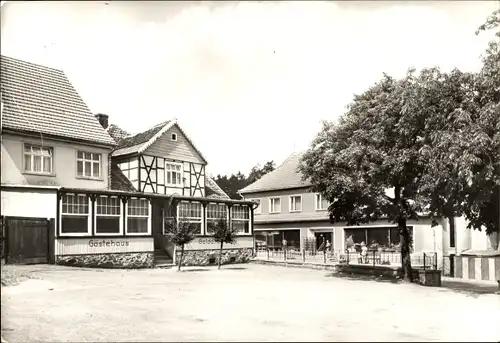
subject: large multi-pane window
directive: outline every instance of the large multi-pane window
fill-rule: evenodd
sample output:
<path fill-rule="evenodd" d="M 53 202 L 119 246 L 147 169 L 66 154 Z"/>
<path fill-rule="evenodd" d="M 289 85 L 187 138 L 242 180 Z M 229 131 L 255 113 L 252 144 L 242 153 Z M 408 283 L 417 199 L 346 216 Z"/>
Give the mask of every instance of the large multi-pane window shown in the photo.
<path fill-rule="evenodd" d="M 26 172 L 47 174 L 51 174 L 53 171 L 53 148 L 36 145 L 28 144 L 24 144 L 24 171 Z"/>
<path fill-rule="evenodd" d="M 222 218 L 227 221 L 228 219 L 228 212 L 226 204 L 215 204 L 211 203 L 207 205 L 207 233 L 211 233 L 214 225 L 218 220 Z"/>
<path fill-rule="evenodd" d="M 148 234 L 150 226 L 150 207 L 149 200 L 136 198 L 130 198 L 127 203 L 127 227 L 126 234 Z"/>
<path fill-rule="evenodd" d="M 93 153 L 78 151 L 77 154 L 77 176 L 83 177 L 96 178 L 100 178 L 101 174 L 101 165 L 102 155 L 98 153 Z"/>
<path fill-rule="evenodd" d="M 174 163 L 168 162 L 165 165 L 165 174 L 166 180 L 165 182 L 167 186 L 178 187 L 182 187 L 182 165 L 178 163 Z"/>
<path fill-rule="evenodd" d="M 122 233 L 122 221 L 121 202 L 118 197 L 98 196 L 96 200 L 96 209 L 95 230 L 96 234 L 118 234 Z"/>
<path fill-rule="evenodd" d="M 180 202 L 178 205 L 178 209 L 179 219 L 186 221 L 195 225 L 199 227 L 200 234 L 202 234 L 202 204 L 198 202 Z"/>
<path fill-rule="evenodd" d="M 360 250 L 363 242 L 370 249 L 376 249 L 381 248 L 385 250 L 389 250 L 400 251 L 400 238 L 397 227 L 373 227 L 369 228 L 345 228 L 346 247 L 347 249 Z M 408 227 L 411 237 L 412 235 L 412 227 Z"/>
<path fill-rule="evenodd" d="M 90 201 L 88 196 L 84 195 L 67 194 L 62 196 L 61 205 L 61 234 L 82 235 L 90 234 Z"/>
<path fill-rule="evenodd" d="M 250 233 L 250 222 L 249 207 L 245 205 L 234 205 L 231 210 L 231 218 L 233 227 L 236 229 L 238 233 Z"/>

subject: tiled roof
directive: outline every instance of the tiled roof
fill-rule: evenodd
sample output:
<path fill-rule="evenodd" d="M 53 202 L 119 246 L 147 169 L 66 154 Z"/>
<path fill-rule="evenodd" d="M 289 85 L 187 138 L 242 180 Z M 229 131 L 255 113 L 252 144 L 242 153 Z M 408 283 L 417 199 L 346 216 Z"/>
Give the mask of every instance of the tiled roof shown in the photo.
<path fill-rule="evenodd" d="M 205 179 L 205 196 L 208 198 L 217 198 L 228 199 L 230 198 L 217 184 L 212 178 L 207 176 Z"/>
<path fill-rule="evenodd" d="M 120 169 L 119 167 L 116 163 L 112 163 L 111 166 L 111 189 L 114 190 L 124 191 L 135 192 L 137 191 L 133 185 Z"/>
<path fill-rule="evenodd" d="M 310 182 L 302 181 L 302 174 L 297 171 L 297 169 L 300 163 L 300 159 L 303 155 L 303 151 L 298 153 L 295 153 L 290 156 L 277 168 L 273 171 L 263 176 L 263 177 L 239 191 L 240 193 L 245 194 L 257 192 L 295 188 L 306 187 L 311 186 Z"/>
<path fill-rule="evenodd" d="M 118 126 L 114 124 L 110 124 L 106 130 L 111 137 L 118 143 L 119 142 L 130 135 L 128 132 L 122 129 Z"/>
<path fill-rule="evenodd" d="M 127 154 L 132 153 L 136 153 L 146 144 L 156 137 L 171 121 L 169 120 L 156 125 L 153 127 L 143 132 L 130 136 L 130 135 L 119 142 L 117 149 L 113 152 L 112 156 L 118 156 Z"/>
<path fill-rule="evenodd" d="M 148 142 L 171 121 L 167 121 L 156 125 L 153 127 L 143 132 L 128 137 L 124 139 L 120 142 L 118 147 L 119 149 L 133 146 L 137 145 L 141 145 Z"/>
<path fill-rule="evenodd" d="M 34 132 L 38 134 L 46 134 L 95 143 L 114 146 L 115 142 L 103 128 L 74 88 L 63 71 L 19 60 L 1 55 L 1 93 L 3 105 L 1 129 L 9 129 Z"/>

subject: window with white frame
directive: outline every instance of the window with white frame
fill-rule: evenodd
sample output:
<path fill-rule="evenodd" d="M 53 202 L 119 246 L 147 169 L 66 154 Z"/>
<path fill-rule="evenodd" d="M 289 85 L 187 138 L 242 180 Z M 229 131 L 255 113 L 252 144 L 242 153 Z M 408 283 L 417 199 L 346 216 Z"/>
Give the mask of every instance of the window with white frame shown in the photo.
<path fill-rule="evenodd" d="M 81 177 L 96 178 L 101 178 L 101 165 L 102 155 L 99 153 L 94 153 L 79 151 L 77 151 L 77 176 Z"/>
<path fill-rule="evenodd" d="M 178 187 L 182 187 L 182 164 L 169 162 L 166 162 L 165 167 L 165 179 L 166 177 L 165 183 L 167 186 Z"/>
<path fill-rule="evenodd" d="M 122 219 L 121 202 L 118 197 L 110 196 L 98 196 L 95 203 L 96 205 L 95 230 L 96 235 L 109 234 L 109 235 L 122 233 Z"/>
<path fill-rule="evenodd" d="M 250 233 L 250 222 L 249 207 L 245 205 L 234 205 L 231 210 L 231 218 L 233 227 L 237 230 L 238 233 L 246 233 L 246 234 Z"/>
<path fill-rule="evenodd" d="M 91 226 L 90 221 L 90 201 L 89 197 L 85 195 L 66 194 L 61 197 L 61 216 L 60 227 L 62 235 L 90 235 L 90 230 Z"/>
<path fill-rule="evenodd" d="M 24 144 L 24 171 L 26 172 L 48 174 L 53 174 L 53 147 L 47 147 L 43 146 L 28 144 Z"/>
<path fill-rule="evenodd" d="M 323 198 L 321 194 L 317 193 L 315 195 L 315 206 L 316 210 L 327 210 L 328 208 L 328 201 Z"/>
<path fill-rule="evenodd" d="M 194 224 L 199 227 L 200 234 L 203 234 L 202 227 L 202 204 L 198 202 L 183 202 L 178 203 L 178 209 L 179 219 Z"/>
<path fill-rule="evenodd" d="M 126 234 L 150 234 L 150 203 L 148 199 L 134 198 L 130 198 L 127 202 L 127 215 Z"/>
<path fill-rule="evenodd" d="M 281 211 L 281 199 L 278 197 L 274 197 L 276 198 L 270 198 L 269 201 L 270 205 L 270 209 L 269 212 L 272 213 L 280 213 Z"/>
<path fill-rule="evenodd" d="M 297 195 L 295 196 L 290 196 L 290 212 L 298 212 L 302 211 L 302 197 L 301 195 Z"/>
<path fill-rule="evenodd" d="M 228 212 L 227 205 L 225 204 L 217 204 L 211 203 L 207 205 L 207 232 L 211 234 L 214 224 L 221 218 L 222 218 L 227 221 L 228 219 Z"/>
<path fill-rule="evenodd" d="M 260 214 L 262 213 L 261 204 L 261 199 L 252 199 L 252 201 L 256 202 L 258 204 L 254 210 L 254 214 Z"/>

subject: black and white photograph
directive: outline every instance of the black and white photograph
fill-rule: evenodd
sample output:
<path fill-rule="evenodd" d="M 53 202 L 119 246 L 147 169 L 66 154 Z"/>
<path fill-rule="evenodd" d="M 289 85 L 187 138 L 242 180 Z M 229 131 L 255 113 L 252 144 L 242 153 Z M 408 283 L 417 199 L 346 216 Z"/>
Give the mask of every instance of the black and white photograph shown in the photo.
<path fill-rule="evenodd" d="M 1 179 L 0 247 L 1 251 L 1 342 L 500 342 L 500 0 L 452 1 L 106 1 L 0 1 Z"/>

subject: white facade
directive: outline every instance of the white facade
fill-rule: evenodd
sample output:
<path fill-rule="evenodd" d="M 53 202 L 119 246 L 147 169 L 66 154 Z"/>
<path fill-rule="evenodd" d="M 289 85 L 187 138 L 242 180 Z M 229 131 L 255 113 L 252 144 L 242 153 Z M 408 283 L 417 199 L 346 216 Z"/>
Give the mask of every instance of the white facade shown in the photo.
<path fill-rule="evenodd" d="M 25 190 L 21 187 L 17 188 L 9 189 L 1 189 L 1 216 L 23 217 L 44 218 L 56 218 L 57 212 L 57 189 L 53 188 L 35 188 L 31 187 Z"/>

